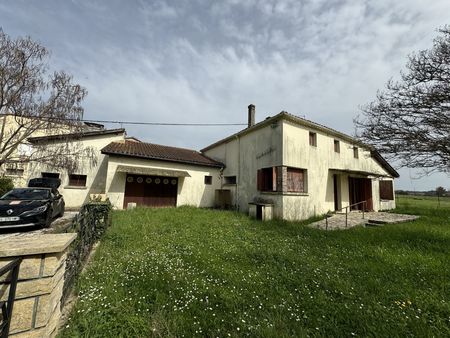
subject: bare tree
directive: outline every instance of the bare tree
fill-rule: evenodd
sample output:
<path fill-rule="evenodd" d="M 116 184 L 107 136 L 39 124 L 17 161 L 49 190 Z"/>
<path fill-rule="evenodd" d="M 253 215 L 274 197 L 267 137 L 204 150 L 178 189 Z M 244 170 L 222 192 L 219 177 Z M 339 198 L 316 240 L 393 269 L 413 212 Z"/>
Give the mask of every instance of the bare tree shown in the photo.
<path fill-rule="evenodd" d="M 421 168 L 427 173 L 435 171 L 450 173 L 450 26 L 446 26 L 438 30 L 439 34 L 435 39 L 431 49 L 420 51 L 409 56 L 406 71 L 401 73 L 401 81 L 390 80 L 387 84 L 386 89 L 377 93 L 377 100 L 362 107 L 362 112 L 355 120 L 358 135 L 361 140 L 374 146 L 388 157 L 397 159 L 402 166 Z"/>
<path fill-rule="evenodd" d="M 71 76 L 62 71 L 51 73 L 48 66 L 49 51 L 29 37 L 13 39 L 0 29 L 0 169 L 4 164 L 35 162 L 48 163 L 56 167 L 66 167 L 70 170 L 74 170 L 76 159 L 86 149 L 80 149 L 68 141 L 52 147 L 32 145 L 27 142 L 28 137 L 62 133 L 81 133 L 83 126 L 80 122 L 83 115 L 83 110 L 81 103 L 87 93 L 86 89 L 74 83 Z"/>

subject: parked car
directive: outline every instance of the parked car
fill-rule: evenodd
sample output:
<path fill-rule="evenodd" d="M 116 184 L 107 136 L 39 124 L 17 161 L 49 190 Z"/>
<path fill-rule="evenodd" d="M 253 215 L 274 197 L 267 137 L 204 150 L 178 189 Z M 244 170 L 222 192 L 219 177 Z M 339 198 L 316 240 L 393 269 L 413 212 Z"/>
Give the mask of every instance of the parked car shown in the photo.
<path fill-rule="evenodd" d="M 8 192 L 0 198 L 0 229 L 30 227 L 34 226 L 45 227 L 49 227 L 51 223 L 55 218 L 64 215 L 65 203 L 63 198 L 57 189 L 60 184 L 60 179 L 40 178 L 30 180 L 28 188 L 17 188 Z"/>

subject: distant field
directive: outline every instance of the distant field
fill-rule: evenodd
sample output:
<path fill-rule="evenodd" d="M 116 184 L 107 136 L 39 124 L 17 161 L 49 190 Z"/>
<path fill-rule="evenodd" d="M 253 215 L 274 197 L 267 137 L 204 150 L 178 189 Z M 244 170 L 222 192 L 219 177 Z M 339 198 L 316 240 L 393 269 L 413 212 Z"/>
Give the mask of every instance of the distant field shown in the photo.
<path fill-rule="evenodd" d="M 443 209 L 450 209 L 450 197 L 440 197 L 440 198 L 429 196 L 418 196 L 400 195 L 396 195 L 397 208 L 402 209 L 409 209 L 411 212 L 411 208 Z"/>

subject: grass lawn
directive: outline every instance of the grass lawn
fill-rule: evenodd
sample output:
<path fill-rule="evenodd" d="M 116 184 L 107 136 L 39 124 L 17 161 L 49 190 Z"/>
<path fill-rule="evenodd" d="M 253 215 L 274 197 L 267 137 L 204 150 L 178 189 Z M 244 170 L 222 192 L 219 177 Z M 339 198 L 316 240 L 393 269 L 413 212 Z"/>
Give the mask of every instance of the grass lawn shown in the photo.
<path fill-rule="evenodd" d="M 412 223 L 372 228 L 358 228 L 342 231 L 323 231 L 306 227 L 301 223 L 275 221 L 262 224 L 238 213 L 184 207 L 175 209 L 139 209 L 113 212 L 113 225 L 107 232 L 89 267 L 78 283 L 79 298 L 62 337 L 145 337 L 149 336 L 174 337 L 206 336 L 211 337 L 245 336 L 274 337 L 328 336 L 339 337 L 362 336 L 386 337 L 403 336 L 450 336 L 450 205 L 439 208 L 432 201 L 400 198 L 398 211 L 420 214 L 422 218 Z"/>

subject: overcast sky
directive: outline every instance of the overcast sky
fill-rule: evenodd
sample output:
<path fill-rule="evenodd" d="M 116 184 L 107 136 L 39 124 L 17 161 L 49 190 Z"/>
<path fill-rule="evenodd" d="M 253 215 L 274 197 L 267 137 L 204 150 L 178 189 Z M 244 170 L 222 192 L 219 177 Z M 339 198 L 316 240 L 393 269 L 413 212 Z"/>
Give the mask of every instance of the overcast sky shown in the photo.
<path fill-rule="evenodd" d="M 105 1 L 6 1 L 0 0 L 0 27 L 12 37 L 29 35 L 52 51 L 51 64 L 55 69 L 63 69 L 74 75 L 75 80 L 88 89 L 89 93 L 84 103 L 86 119 L 162 122 L 246 123 L 248 103 L 256 104 L 256 121 L 284 110 L 352 135 L 354 131 L 353 119 L 358 113 L 358 107 L 374 99 L 377 89 L 382 89 L 389 78 L 398 76 L 411 52 L 430 47 L 437 28 L 450 22 L 450 0 L 365 0 L 259 1 L 255 0 L 203 1 L 141 1 L 135 0 Z M 157 127 L 125 125 L 128 134 L 149 142 L 199 149 L 243 127 Z M 438 184 L 450 189 L 449 177 L 442 174 L 417 180 L 415 170 L 403 169 L 395 187 L 413 190 L 434 189 Z"/>

